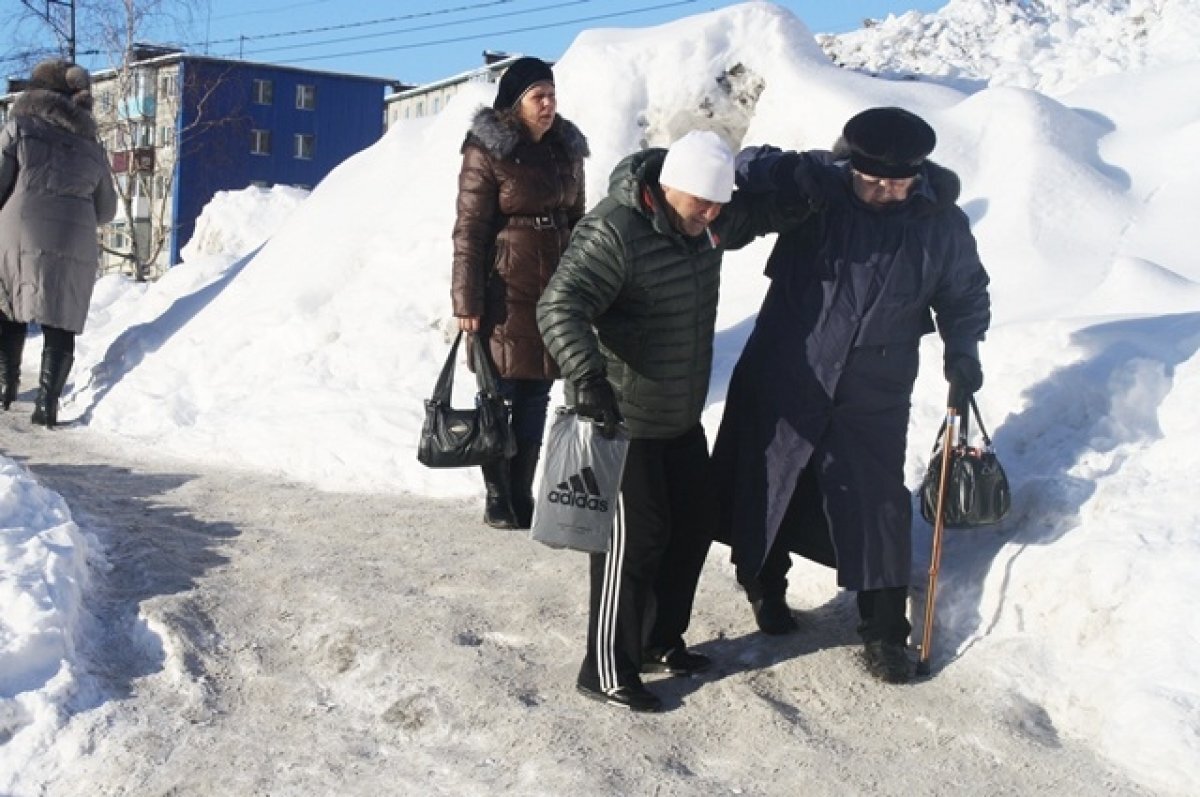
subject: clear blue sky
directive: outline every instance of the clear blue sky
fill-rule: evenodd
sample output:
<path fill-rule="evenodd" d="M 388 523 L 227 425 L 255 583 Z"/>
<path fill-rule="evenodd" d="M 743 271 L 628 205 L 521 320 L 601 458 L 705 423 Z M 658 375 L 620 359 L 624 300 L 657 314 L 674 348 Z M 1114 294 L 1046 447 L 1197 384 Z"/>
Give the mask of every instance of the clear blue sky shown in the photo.
<path fill-rule="evenodd" d="M 187 43 L 189 51 L 295 65 L 333 71 L 388 77 L 414 84 L 427 82 L 480 66 L 484 49 L 530 54 L 549 59 L 559 58 L 580 30 L 602 27 L 644 27 L 736 4 L 715 0 L 344 0 L 208 0 L 187 29 L 162 29 L 160 39 Z M 862 20 L 915 10 L 927 13 L 943 7 L 947 0 L 877 0 L 858 2 L 835 0 L 781 0 L 778 4 L 795 12 L 813 32 L 844 32 L 862 27 Z"/>

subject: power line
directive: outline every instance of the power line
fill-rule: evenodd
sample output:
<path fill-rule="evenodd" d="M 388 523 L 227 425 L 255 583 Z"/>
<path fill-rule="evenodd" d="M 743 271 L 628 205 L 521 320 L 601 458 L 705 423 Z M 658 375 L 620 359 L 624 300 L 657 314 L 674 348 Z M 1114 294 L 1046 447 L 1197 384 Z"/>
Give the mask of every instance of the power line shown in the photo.
<path fill-rule="evenodd" d="M 255 54 L 307 48 L 358 40 L 391 36 L 419 31 L 472 24 L 485 21 L 535 13 L 542 13 L 546 11 L 546 7 L 540 7 L 484 16 L 475 17 L 471 19 L 437 23 L 388 31 L 331 39 L 327 39 L 305 43 L 253 49 L 249 52 Z M 555 9 L 590 3 L 595 0 L 571 0 L 556 3 Z"/>
<path fill-rule="evenodd" d="M 53 56 L 64 57 L 61 49 L 54 47 L 46 47 L 18 52 L 0 59 L 0 64 L 12 63 L 13 64 L 23 65 L 28 61 L 35 58 L 41 59 Z M 97 55 L 101 54 L 99 50 L 93 49 L 88 50 L 76 50 L 76 56 L 91 55 Z"/>
<path fill-rule="evenodd" d="M 202 43 L 207 45 L 236 43 L 254 40 L 288 37 L 368 26 L 455 13 L 500 5 L 510 4 L 516 0 L 489 0 L 489 1 L 451 8 L 420 12 L 404 15 L 298 30 L 241 36 L 233 38 L 212 40 Z M 193 47 L 200 43 L 194 43 L 183 46 Z"/>
<path fill-rule="evenodd" d="M 219 20 L 247 16 L 251 16 L 265 14 L 273 14 L 279 11 L 288 11 L 305 6 L 320 5 L 334 0 L 309 0 L 308 2 L 290 3 L 280 6 L 223 14 L 210 18 Z"/>
<path fill-rule="evenodd" d="M 494 37 L 502 35 L 529 32 L 567 26 L 581 23 L 634 15 L 662 9 L 694 4 L 699 0 L 679 0 L 673 2 L 650 6 L 630 11 L 616 12 L 533 26 L 468 35 L 459 37 L 379 48 L 346 52 L 292 59 L 288 59 L 286 63 L 292 64 L 304 62 L 421 48 Z"/>

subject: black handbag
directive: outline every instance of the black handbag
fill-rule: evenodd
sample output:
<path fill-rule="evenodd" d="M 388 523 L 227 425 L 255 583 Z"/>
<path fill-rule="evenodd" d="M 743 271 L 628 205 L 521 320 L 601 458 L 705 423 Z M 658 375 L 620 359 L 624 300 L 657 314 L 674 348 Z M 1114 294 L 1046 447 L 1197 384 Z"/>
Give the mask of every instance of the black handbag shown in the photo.
<path fill-rule="evenodd" d="M 512 457 L 516 451 L 516 441 L 510 426 L 506 405 L 498 390 L 498 378 L 481 341 L 475 333 L 468 347 L 478 386 L 474 409 L 456 409 L 450 406 L 457 352 L 464 333 L 460 330 L 454 341 L 430 399 L 425 401 L 426 416 L 421 431 L 417 454 L 418 461 L 430 468 L 453 468 L 478 466 L 500 459 Z"/>
<path fill-rule="evenodd" d="M 994 451 L 991 440 L 984 427 L 973 396 L 970 405 L 983 440 L 983 447 L 972 447 L 968 445 L 967 417 L 963 420 L 956 445 L 950 450 L 946 498 L 943 509 L 945 526 L 951 528 L 968 528 L 998 523 L 1010 511 L 1011 495 L 1006 475 Z M 921 514 L 930 525 L 935 522 L 943 456 L 942 448 L 945 429 L 944 421 L 932 451 L 930 462 L 919 492 Z"/>

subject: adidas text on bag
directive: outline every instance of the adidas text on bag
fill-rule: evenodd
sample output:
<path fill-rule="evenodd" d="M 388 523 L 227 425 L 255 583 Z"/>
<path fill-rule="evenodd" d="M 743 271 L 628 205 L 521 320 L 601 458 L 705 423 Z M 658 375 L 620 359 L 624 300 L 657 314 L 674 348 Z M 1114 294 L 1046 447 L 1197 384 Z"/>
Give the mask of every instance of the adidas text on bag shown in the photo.
<path fill-rule="evenodd" d="M 581 418 L 571 408 L 558 408 L 548 431 L 543 451 L 541 476 L 531 529 L 531 537 L 551 547 L 601 553 L 609 551 L 612 525 L 616 512 L 622 474 L 629 443 L 629 432 L 622 427 L 612 439 L 603 437 L 591 420 Z"/>
<path fill-rule="evenodd" d="M 561 482 L 554 488 L 547 492 L 546 499 L 551 503 L 566 504 L 578 508 L 592 511 L 609 512 L 609 503 L 601 491 L 593 469 L 588 466 L 583 466 L 578 473 Z"/>

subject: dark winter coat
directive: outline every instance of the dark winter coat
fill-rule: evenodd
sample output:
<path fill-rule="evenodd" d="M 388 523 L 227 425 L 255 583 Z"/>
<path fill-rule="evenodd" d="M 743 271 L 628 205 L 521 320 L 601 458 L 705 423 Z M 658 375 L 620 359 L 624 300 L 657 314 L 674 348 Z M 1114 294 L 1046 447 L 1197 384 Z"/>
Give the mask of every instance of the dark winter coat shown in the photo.
<path fill-rule="evenodd" d="M 721 505 L 718 538 L 731 543 L 740 581 L 753 579 L 778 534 L 792 550 L 837 568 L 839 584 L 855 591 L 908 585 L 911 565 L 911 497 L 903 481 L 911 392 L 918 371 L 919 338 L 934 330 L 931 310 L 948 352 L 976 353 L 991 318 L 987 281 L 966 216 L 955 204 L 960 187 L 956 175 L 929 162 L 908 201 L 886 209 L 871 208 L 855 198 L 847 166 L 815 155 L 786 154 L 765 147 L 739 155 L 739 184 L 746 190 L 789 188 L 824 204 L 813 225 L 779 238 L 766 267 L 771 283 L 751 335 L 732 376 L 725 411 L 714 448 L 714 472 Z M 811 468 L 818 490 L 791 500 L 803 469 Z"/>
<path fill-rule="evenodd" d="M 666 150 L 650 149 L 627 157 L 612 171 L 608 196 L 581 220 L 558 269 L 537 305 L 538 323 L 549 349 L 568 381 L 567 401 L 573 399 L 573 384 L 604 374 L 613 385 L 629 430 L 634 438 L 674 438 L 697 425 L 709 387 L 722 252 L 743 246 L 756 236 L 794 226 L 808 216 L 808 204 L 784 205 L 768 195 L 735 194 L 705 235 L 690 238 L 677 231 L 670 220 L 658 180 Z"/>
<path fill-rule="evenodd" d="M 99 264 L 97 225 L 112 220 L 116 210 L 116 196 L 105 152 L 96 135 L 96 124 L 90 112 L 60 93 L 31 88 L 20 95 L 11 108 L 9 120 L 0 133 L 0 312 L 12 321 L 35 322 L 79 333 L 83 330 Z"/>
<path fill-rule="evenodd" d="M 539 143 L 532 140 L 513 111 L 478 110 L 462 148 L 463 160 L 459 178 L 457 217 L 453 232 L 454 252 L 452 287 L 453 312 L 456 317 L 482 316 L 481 334 L 490 340 L 489 349 L 501 377 L 523 379 L 554 379 L 559 374 L 554 362 L 546 353 L 534 317 L 535 304 L 557 266 L 575 224 L 585 211 L 584 159 L 589 153 L 586 139 L 576 126 L 559 116 Z"/>

